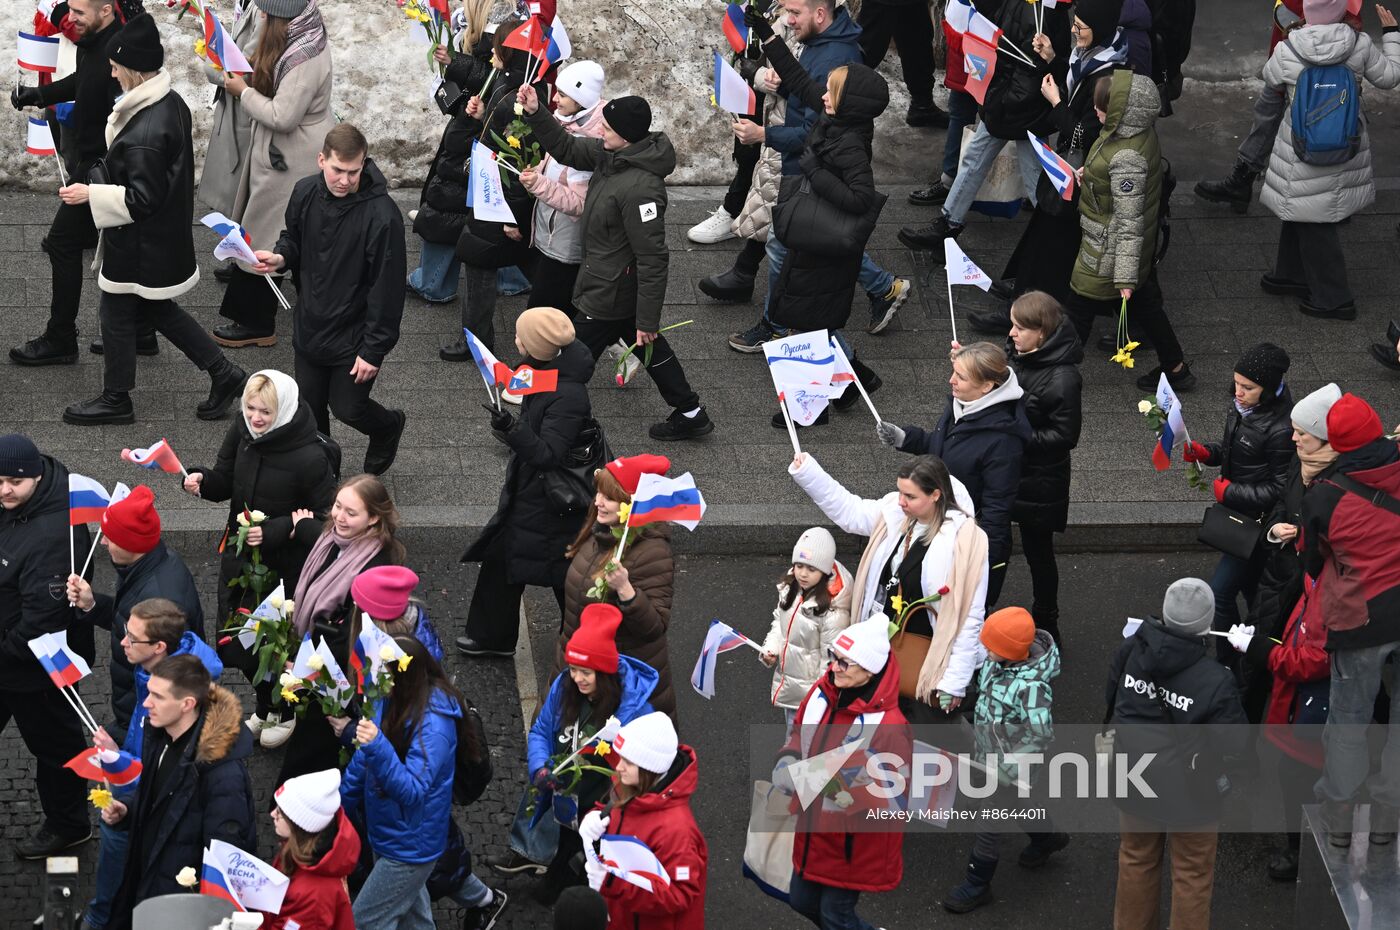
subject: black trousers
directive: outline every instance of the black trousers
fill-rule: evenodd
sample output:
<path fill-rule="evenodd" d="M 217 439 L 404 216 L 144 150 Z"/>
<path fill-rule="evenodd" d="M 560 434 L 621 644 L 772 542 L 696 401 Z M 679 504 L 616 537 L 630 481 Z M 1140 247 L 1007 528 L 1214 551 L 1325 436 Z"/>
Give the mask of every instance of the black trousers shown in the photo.
<path fill-rule="evenodd" d="M 89 204 L 71 205 L 60 203 L 48 233 L 41 242 L 41 247 L 48 256 L 51 266 L 51 297 L 50 314 L 44 335 L 61 342 L 75 341 L 77 336 L 77 321 L 85 272 L 83 265 L 83 250 L 97 246 L 98 236 Z"/>
<path fill-rule="evenodd" d="M 276 328 L 276 318 L 280 305 L 275 295 L 262 275 L 256 275 L 243 271 L 238 265 L 230 263 L 232 278 L 226 288 L 220 308 L 220 315 L 257 333 L 272 334 Z"/>
<path fill-rule="evenodd" d="M 676 410 L 688 412 L 700 406 L 699 396 L 690 386 L 679 361 L 664 335 L 658 335 L 654 342 L 651 360 L 646 369 L 665 401 Z M 608 346 L 620 339 L 630 345 L 635 342 L 637 329 L 635 317 L 617 320 L 600 320 L 581 314 L 574 321 L 577 338 L 587 346 L 596 361 Z M 645 346 L 634 351 L 635 356 L 645 359 Z"/>
<path fill-rule="evenodd" d="M 1344 253 L 1336 223 L 1298 223 L 1285 221 L 1282 225 L 1274 274 L 1278 277 L 1291 281 L 1302 281 L 1309 289 L 1308 304 L 1319 309 L 1331 310 L 1353 301 L 1353 295 L 1349 286 Z"/>
<path fill-rule="evenodd" d="M 1057 610 L 1059 574 L 1054 549 L 1054 531 L 1041 526 L 1020 524 L 1022 550 L 1031 573 L 1033 596 L 1033 607 L 1037 610 Z"/>
<path fill-rule="evenodd" d="M 36 786 L 47 829 L 59 835 L 69 837 L 82 835 L 90 829 L 86 800 L 87 782 L 63 766 L 87 745 L 81 725 L 74 711 L 55 687 L 47 686 L 36 692 L 0 691 L 0 732 L 12 719 L 18 727 L 21 737 L 36 761 Z"/>
<path fill-rule="evenodd" d="M 223 358 L 222 351 L 195 319 L 172 300 L 149 300 L 134 294 L 111 294 L 103 292 L 99 308 L 104 347 L 104 391 L 129 392 L 136 384 L 136 345 L 139 337 L 153 329 L 163 335 L 201 370 L 206 372 Z"/>
<path fill-rule="evenodd" d="M 1165 310 L 1163 297 L 1154 268 L 1145 282 L 1141 282 L 1128 303 L 1129 326 L 1133 332 L 1146 334 L 1155 347 L 1158 361 L 1163 370 L 1171 370 L 1184 360 L 1184 353 Z M 1120 306 L 1120 299 L 1094 300 L 1071 292 L 1066 310 L 1083 344 L 1087 344 L 1095 315 L 1108 315 L 1116 319 Z"/>
<path fill-rule="evenodd" d="M 1300 849 L 1301 810 L 1304 805 L 1315 803 L 1314 787 L 1320 774 L 1319 770 L 1296 759 L 1286 753 L 1280 752 L 1277 768 L 1283 806 L 1288 846 L 1296 852 Z"/>
<path fill-rule="evenodd" d="M 931 103 L 934 83 L 933 30 L 929 9 L 925 3 L 917 2 L 906 4 L 890 5 L 866 0 L 861 6 L 857 21 L 862 30 L 859 40 L 864 64 L 875 69 L 883 60 L 893 39 L 900 58 L 905 81 L 913 103 L 920 105 Z"/>
<path fill-rule="evenodd" d="M 572 302 L 572 294 L 580 266 L 563 262 L 536 251 L 536 255 L 531 283 L 530 307 L 552 307 L 560 310 L 572 319 L 576 317 L 577 311 Z"/>
<path fill-rule="evenodd" d="M 749 276 L 756 276 L 766 255 L 766 246 L 764 242 L 753 239 L 746 239 L 736 258 L 734 267 L 736 271 Z"/>
<path fill-rule="evenodd" d="M 733 158 L 735 165 L 735 172 L 723 201 L 723 208 L 732 216 L 737 217 L 742 209 L 752 184 L 753 171 L 759 160 L 762 152 L 761 143 L 746 144 L 739 142 L 736 137 L 733 148 Z M 757 112 L 762 113 L 762 95 L 757 95 L 760 101 Z"/>
<path fill-rule="evenodd" d="M 483 647 L 494 650 L 514 650 L 518 639 L 520 606 L 526 585 L 507 582 L 507 565 L 503 559 L 492 557 L 483 561 L 469 607 L 466 628 L 467 635 Z M 560 607 L 561 623 L 564 606 L 564 589 L 560 586 L 551 588 Z"/>
<path fill-rule="evenodd" d="M 397 428 L 399 422 L 387 409 L 370 398 L 376 378 L 357 385 L 349 373 L 353 362 L 324 365 L 312 362 L 300 353 L 294 353 L 294 372 L 302 400 L 310 406 L 320 432 L 330 435 L 328 408 L 337 419 L 368 437 L 372 443 L 381 435 Z"/>

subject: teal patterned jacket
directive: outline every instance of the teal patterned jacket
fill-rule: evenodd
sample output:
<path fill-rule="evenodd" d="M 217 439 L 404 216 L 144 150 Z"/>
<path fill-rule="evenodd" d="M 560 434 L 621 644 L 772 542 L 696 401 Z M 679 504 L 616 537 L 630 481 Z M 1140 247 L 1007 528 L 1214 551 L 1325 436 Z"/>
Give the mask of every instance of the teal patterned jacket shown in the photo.
<path fill-rule="evenodd" d="M 1053 695 L 1052 680 L 1059 675 L 1061 667 L 1059 651 L 1048 631 L 1037 630 L 1028 658 L 1018 663 L 1006 663 L 993 659 L 986 660 L 979 673 L 978 682 L 979 693 L 974 712 L 973 723 L 975 747 L 979 755 L 1041 752 L 1049 746 L 1054 734 L 1052 711 Z M 1017 768 L 1014 764 L 998 763 L 999 783 L 1006 785 L 1014 784 Z"/>

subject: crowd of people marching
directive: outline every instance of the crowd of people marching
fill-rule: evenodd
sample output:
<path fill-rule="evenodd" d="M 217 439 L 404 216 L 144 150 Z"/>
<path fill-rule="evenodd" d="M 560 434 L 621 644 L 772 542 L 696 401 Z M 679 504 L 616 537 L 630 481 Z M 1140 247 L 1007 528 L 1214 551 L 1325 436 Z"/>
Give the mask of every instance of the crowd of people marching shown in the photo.
<path fill-rule="evenodd" d="M 410 270 L 402 216 L 362 132 L 334 117 L 332 48 L 317 0 L 235 0 L 223 13 L 252 73 L 206 67 L 217 101 L 199 183 L 189 108 L 172 85 L 158 28 L 139 0 L 42 3 L 33 30 L 77 47 L 71 74 L 14 89 L 12 103 L 55 120 L 67 177 L 44 247 L 53 269 L 47 328 L 9 354 L 19 366 L 75 364 L 84 250 L 96 246 L 103 392 L 62 412 L 74 426 L 133 423 L 138 356 L 158 353 L 161 333 L 211 379 L 199 419 L 232 418 L 214 462 L 181 470 L 185 493 L 227 508 L 215 604 L 202 604 L 189 569 L 164 541 L 154 494 L 142 485 L 96 514 L 117 585 L 103 592 L 73 557 L 97 543 L 71 510 L 69 470 L 23 434 L 0 435 L 0 722 L 14 721 L 35 762 L 43 825 L 15 854 L 38 860 L 92 840 L 88 799 L 101 809 L 96 889 L 81 918 L 87 930 L 130 927 L 142 901 L 185 890 L 213 840 L 255 854 L 261 831 L 247 764 L 257 746 L 283 749 L 269 814 L 286 893 L 263 926 L 293 930 L 432 928 L 434 899 L 456 901 L 464 928 L 491 928 L 508 895 L 478 878 L 452 806 L 475 803 L 491 776 L 486 733 L 468 695 L 448 673 L 383 474 L 392 467 L 408 416 L 370 398 L 377 374 L 395 348 L 406 295 L 460 306 L 462 330 L 440 349 L 444 363 L 515 357 L 530 370 L 487 405 L 492 431 L 510 452 L 498 510 L 462 557 L 482 566 L 456 650 L 476 661 L 514 655 L 524 588 L 551 588 L 561 613 L 555 675 L 533 723 L 507 853 L 486 860 L 494 874 L 537 876 L 532 897 L 556 908 L 556 926 L 703 927 L 708 850 L 689 803 L 703 783 L 695 750 L 679 740 L 668 638 L 675 574 L 668 524 L 630 525 L 640 487 L 673 467 L 661 454 L 612 455 L 592 414 L 588 385 L 606 352 L 624 381 L 644 367 L 672 412 L 649 430 L 655 442 L 699 439 L 716 428 L 665 336 L 667 180 L 679 156 L 645 99 L 620 92 L 594 60 L 562 62 L 520 38 L 555 22 L 555 0 L 494 12 L 491 0 L 431 3 L 448 28 L 432 51 L 446 123 L 410 226 L 422 245 Z M 749 303 L 766 257 L 768 293 L 754 326 L 728 339 L 740 354 L 801 331 L 830 330 L 857 381 L 830 403 L 841 411 L 882 386 L 846 334 L 858 284 L 868 297 L 868 334 L 884 333 L 914 288 L 864 252 L 883 203 L 871 166 L 874 130 L 891 98 L 877 67 L 894 45 L 911 98 L 905 122 L 947 134 L 931 180 L 909 200 L 936 213 L 898 236 L 941 261 L 1003 149 L 1013 144 L 1031 217 L 993 291 L 1004 306 L 970 320 L 996 340 L 951 345 L 949 394 L 932 424 L 879 423 L 878 441 L 909 454 L 883 498 L 861 499 L 805 452 L 788 470 L 834 527 L 869 539 L 854 569 L 840 563 L 831 531 L 813 526 L 795 542 L 759 652 L 789 731 L 771 782 L 793 792 L 793 767 L 873 720 L 884 728 L 971 720 L 975 754 L 1035 751 L 1050 745 L 1061 641 L 1055 537 L 1069 522 L 1072 451 L 1082 437 L 1082 365 L 1096 316 L 1119 318 L 1103 349 L 1158 354 L 1137 386 L 1166 398 L 1197 387 L 1158 280 L 1175 177 L 1154 127 L 1180 97 L 1195 0 L 950 1 L 942 14 L 947 111 L 934 102 L 934 23 L 924 2 L 864 0 L 856 15 L 834 0 L 754 0 L 726 13 L 734 66 L 757 96 L 732 125 L 735 174 L 722 205 L 688 234 L 696 242 L 744 241 L 730 267 L 697 284 L 717 302 Z M 1203 537 L 1222 551 L 1211 579 L 1181 578 L 1113 658 L 1103 724 L 1127 759 L 1153 750 L 1175 793 L 1151 806 L 1121 801 L 1115 927 L 1158 927 L 1163 861 L 1170 846 L 1171 927 L 1208 927 L 1222 798 L 1215 786 L 1255 751 L 1243 728 L 1185 727 L 1166 751 L 1139 725 L 1260 724 L 1280 752 L 1287 841 L 1266 867 L 1271 879 L 1297 878 L 1301 805 L 1317 802 L 1332 846 L 1350 845 L 1356 805 L 1369 803 L 1369 843 L 1394 842 L 1400 798 L 1396 733 L 1375 772 L 1363 727 L 1400 720 L 1400 691 L 1387 684 L 1400 642 L 1400 449 L 1367 401 L 1333 383 L 1295 400 L 1286 349 L 1264 341 L 1240 353 L 1219 441 L 1184 441 L 1185 462 L 1214 470 L 1215 513 L 1246 528 Z M 1356 318 L 1338 227 L 1375 198 L 1360 85 L 1400 86 L 1400 26 L 1378 5 L 1379 42 L 1355 0 L 1283 0 L 1248 134 L 1230 177 L 1196 186 L 1203 199 L 1246 205 L 1263 174 L 1262 202 L 1282 220 L 1276 267 L 1258 283 L 1326 326 Z M 853 785 L 836 784 L 814 812 L 798 814 L 790 859 L 748 862 L 763 885 L 824 930 L 863 928 L 859 896 L 901 884 L 903 834 L 823 831 L 821 815 Z M 323 667 L 362 668 L 366 636 L 397 658 L 389 691 L 327 706 L 237 629 L 250 610 L 289 605 L 288 642 L 320 640 Z M 196 197 L 248 230 L 247 249 L 224 273 L 223 323 L 208 333 L 175 302 L 199 281 L 192 230 Z M 111 705 L 78 714 L 51 656 L 94 660 L 94 626 L 110 632 Z M 978 833 L 942 907 L 963 914 L 989 902 L 1004 833 Z M 519 178 L 502 192 L 511 221 L 478 219 L 472 165 L 478 144 Z M 285 276 L 292 283 L 294 371 L 246 371 L 229 356 L 275 345 Z M 1014 523 L 1033 586 L 1030 608 L 996 606 L 1013 558 Z M 141 776 L 89 794 L 76 759 L 139 763 Z M 501 353 L 496 297 L 523 276 L 532 296 Z M 1021 867 L 1043 867 L 1071 837 L 1042 823 L 1018 854 Z M 344 469 L 330 414 L 369 438 L 362 467 Z M 651 881 L 598 852 L 616 834 L 641 844 Z M 1372 348 L 1379 363 L 1400 369 L 1400 332 Z M 226 685 L 237 674 L 252 686 L 252 713 Z"/>

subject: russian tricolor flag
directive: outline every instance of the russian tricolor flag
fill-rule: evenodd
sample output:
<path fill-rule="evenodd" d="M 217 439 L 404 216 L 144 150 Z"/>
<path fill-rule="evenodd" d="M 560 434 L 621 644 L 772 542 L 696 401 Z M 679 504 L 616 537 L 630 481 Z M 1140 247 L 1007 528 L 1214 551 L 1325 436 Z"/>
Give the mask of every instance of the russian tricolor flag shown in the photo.
<path fill-rule="evenodd" d="M 204 853 L 204 859 L 199 893 L 221 899 L 229 902 L 240 912 L 246 910 L 232 889 L 224 873 L 215 862 L 210 861 L 211 852 L 206 849 Z"/>
<path fill-rule="evenodd" d="M 139 780 L 142 770 L 142 763 L 129 753 L 122 751 L 102 750 L 99 754 L 101 771 L 107 782 L 113 786 L 118 787 L 130 785 Z"/>
<path fill-rule="evenodd" d="M 738 115 L 753 115 L 757 109 L 756 95 L 748 84 L 722 57 L 718 52 L 713 52 L 713 89 L 716 106 L 720 109 Z"/>
<path fill-rule="evenodd" d="M 706 507 L 703 497 L 697 489 L 692 475 L 688 472 L 674 479 L 654 474 L 643 474 L 638 483 L 637 491 L 633 494 L 628 526 L 636 527 L 658 522 L 675 522 L 692 531 L 703 517 Z"/>
<path fill-rule="evenodd" d="M 91 673 L 91 669 L 83 658 L 71 650 L 66 641 L 66 631 L 61 630 L 56 632 L 46 633 L 27 642 L 29 647 L 56 686 L 60 688 L 71 687 Z"/>
<path fill-rule="evenodd" d="M 215 258 L 222 261 L 232 258 L 250 265 L 256 265 L 258 261 L 251 244 L 251 237 L 247 230 L 221 213 L 213 212 L 201 217 L 201 223 L 216 232 L 222 238 L 213 251 Z"/>
<path fill-rule="evenodd" d="M 354 641 L 349 658 L 349 664 L 355 676 L 356 691 L 360 694 L 364 694 L 364 678 L 365 670 L 369 664 L 365 644 L 362 637 Z"/>
<path fill-rule="evenodd" d="M 1027 129 L 1027 137 L 1047 176 L 1063 200 L 1068 201 L 1073 198 L 1075 176 L 1073 168 L 1055 151 Z"/>
<path fill-rule="evenodd" d="M 105 509 L 110 503 L 110 496 L 104 487 L 93 479 L 74 473 L 69 473 L 69 489 L 70 526 L 100 522 Z"/>
<path fill-rule="evenodd" d="M 1152 461 L 1157 471 L 1167 470 L 1171 462 L 1171 452 L 1174 446 L 1185 439 L 1186 433 L 1181 404 L 1163 373 L 1160 377 L 1156 393 L 1157 404 L 1165 412 L 1166 416 L 1158 442 L 1152 453 Z"/>
<path fill-rule="evenodd" d="M 179 473 L 184 470 L 181 463 L 166 439 L 162 438 L 150 447 L 133 449 L 124 448 L 121 453 L 122 459 L 147 469 L 159 469 L 168 473 Z"/>
<path fill-rule="evenodd" d="M 715 693 L 714 687 L 716 663 L 719 654 L 747 645 L 757 649 L 757 644 L 725 623 L 716 619 L 712 620 L 692 674 L 691 683 L 696 692 L 708 699 L 712 699 Z"/>
<path fill-rule="evenodd" d="M 561 20 L 557 16 L 547 30 L 549 36 L 545 51 L 546 58 L 552 64 L 556 64 L 572 55 L 571 41 Z"/>
<path fill-rule="evenodd" d="M 490 350 L 468 329 L 464 328 L 465 340 L 484 382 L 489 389 L 497 385 L 505 385 L 511 378 L 512 372 L 510 368 L 498 360 Z"/>
<path fill-rule="evenodd" d="M 250 73 L 254 70 L 243 53 L 229 37 L 219 21 L 215 17 L 207 4 L 204 9 L 203 28 L 206 58 L 212 66 L 219 70 L 242 74 Z"/>
<path fill-rule="evenodd" d="M 747 49 L 749 42 L 749 29 L 744 20 L 744 8 L 737 4 L 729 3 L 722 21 L 722 29 L 731 47 L 736 54 L 743 54 Z"/>

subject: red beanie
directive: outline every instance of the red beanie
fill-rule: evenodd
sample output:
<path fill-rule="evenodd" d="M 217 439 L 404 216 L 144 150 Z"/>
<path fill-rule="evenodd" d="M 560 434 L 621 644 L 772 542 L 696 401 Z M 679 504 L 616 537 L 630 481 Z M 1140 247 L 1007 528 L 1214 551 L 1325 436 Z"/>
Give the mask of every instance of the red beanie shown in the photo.
<path fill-rule="evenodd" d="M 622 620 L 621 611 L 612 604 L 594 603 L 585 607 L 580 616 L 580 626 L 567 643 L 565 654 L 566 665 L 584 667 L 611 674 L 616 674 L 619 666 L 619 655 L 615 642 L 616 632 Z"/>
<path fill-rule="evenodd" d="M 120 548 L 136 554 L 145 554 L 153 550 L 160 541 L 161 521 L 154 507 L 154 495 L 147 486 L 139 485 L 127 497 L 111 505 L 104 511 L 101 521 L 101 532 L 114 544 Z"/>
<path fill-rule="evenodd" d="M 636 493 L 640 478 L 644 474 L 665 475 L 671 464 L 667 457 L 658 455 L 644 454 L 625 458 L 619 458 L 607 463 L 606 468 L 621 485 L 628 495 L 632 495 Z"/>
<path fill-rule="evenodd" d="M 1332 448 L 1340 453 L 1354 451 L 1382 437 L 1383 428 L 1377 412 L 1364 400 L 1350 393 L 1345 393 L 1332 407 L 1326 417 L 1328 441 Z"/>
<path fill-rule="evenodd" d="M 404 615 L 411 594 L 419 582 L 419 576 L 407 567 L 390 565 L 371 568 L 363 571 L 352 580 L 351 587 L 352 600 L 373 619 L 386 622 L 398 620 Z"/>

